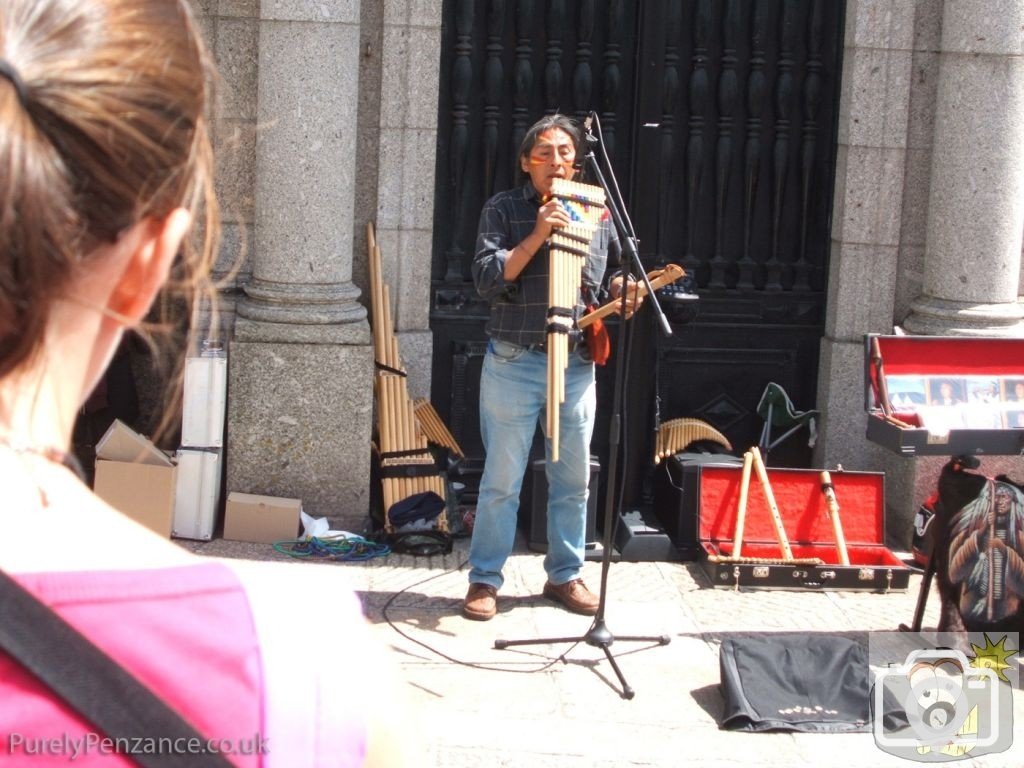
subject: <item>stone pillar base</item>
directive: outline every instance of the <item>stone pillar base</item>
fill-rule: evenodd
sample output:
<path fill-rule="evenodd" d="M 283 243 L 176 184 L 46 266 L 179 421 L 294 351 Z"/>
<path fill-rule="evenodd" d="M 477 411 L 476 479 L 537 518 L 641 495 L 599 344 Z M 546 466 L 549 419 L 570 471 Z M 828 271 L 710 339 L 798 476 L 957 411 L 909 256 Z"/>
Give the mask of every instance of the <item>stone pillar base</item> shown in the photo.
<path fill-rule="evenodd" d="M 366 519 L 369 504 L 370 442 L 373 403 L 372 354 L 370 346 L 315 343 L 284 343 L 235 340 L 231 343 L 229 357 L 229 427 L 227 445 L 227 490 L 302 499 L 304 510 L 313 517 L 328 517 L 337 529 L 361 531 Z"/>
<path fill-rule="evenodd" d="M 366 309 L 358 303 L 359 291 L 352 283 L 281 284 L 253 278 L 244 287 L 245 299 L 238 303 L 238 314 L 253 321 L 269 323 L 308 325 L 335 325 L 358 324 L 366 320 Z"/>
<path fill-rule="evenodd" d="M 910 332 L 927 335 L 990 336 L 1024 337 L 1024 305 L 1019 303 L 971 304 L 932 297 L 926 295 L 918 298 L 911 304 L 911 312 L 904 322 L 903 327 Z"/>

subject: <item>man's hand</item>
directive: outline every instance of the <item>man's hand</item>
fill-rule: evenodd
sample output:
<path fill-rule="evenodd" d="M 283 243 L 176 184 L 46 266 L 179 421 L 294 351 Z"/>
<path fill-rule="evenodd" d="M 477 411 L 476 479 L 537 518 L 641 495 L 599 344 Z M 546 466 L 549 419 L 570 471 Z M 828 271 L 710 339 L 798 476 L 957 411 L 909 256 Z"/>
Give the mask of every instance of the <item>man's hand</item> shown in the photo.
<path fill-rule="evenodd" d="M 567 226 L 570 222 L 568 214 L 556 199 L 546 201 L 539 209 L 533 231 L 511 250 L 505 264 L 504 275 L 506 281 L 512 281 L 518 278 L 522 271 L 541 248 L 549 237 L 554 229 Z"/>
<path fill-rule="evenodd" d="M 565 227 L 570 224 L 569 215 L 556 199 L 551 199 L 543 204 L 538 211 L 534 232 L 542 240 L 546 240 L 554 229 Z"/>
<path fill-rule="evenodd" d="M 630 277 L 627 284 L 626 290 L 624 314 L 625 319 L 630 319 L 633 315 L 643 304 L 643 296 L 639 295 L 639 284 L 634 278 Z M 612 280 L 610 284 L 610 295 L 614 300 L 618 300 L 622 296 L 623 286 L 623 276 L 619 275 Z"/>

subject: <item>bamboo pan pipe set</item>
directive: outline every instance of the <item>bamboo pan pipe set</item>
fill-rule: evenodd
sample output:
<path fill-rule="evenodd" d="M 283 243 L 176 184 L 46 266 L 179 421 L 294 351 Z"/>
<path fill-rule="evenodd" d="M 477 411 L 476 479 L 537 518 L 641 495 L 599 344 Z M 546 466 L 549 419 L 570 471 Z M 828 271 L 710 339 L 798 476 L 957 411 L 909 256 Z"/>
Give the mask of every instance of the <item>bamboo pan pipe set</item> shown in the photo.
<path fill-rule="evenodd" d="M 600 186 L 589 185 L 555 178 L 552 185 L 552 195 L 569 215 L 571 225 L 554 230 L 549 238 L 549 296 L 546 332 L 547 346 L 547 407 L 546 430 L 551 442 L 551 461 L 559 461 L 559 417 L 560 405 L 565 399 L 565 370 L 569 361 L 569 335 L 574 325 L 574 312 L 581 288 L 583 270 L 589 251 L 589 245 L 605 211 L 605 192 Z"/>
<path fill-rule="evenodd" d="M 403 366 L 393 328 L 389 287 L 382 281 L 381 254 L 372 223 L 367 225 L 371 302 L 371 318 L 376 368 L 374 380 L 378 419 L 377 446 L 381 471 L 386 531 L 391 532 L 392 526 L 387 513 L 395 503 L 418 493 L 432 491 L 442 498 L 446 498 L 445 478 L 437 469 L 435 459 L 428 446 L 428 440 L 447 448 L 459 457 L 463 455 L 455 440 L 433 408 L 425 399 L 414 401 L 409 397 L 406 372 Z M 441 514 L 437 519 L 438 530 L 447 531 L 446 517 Z"/>
<path fill-rule="evenodd" d="M 732 446 L 728 439 L 720 432 L 702 420 L 684 417 L 669 420 L 662 423 L 657 431 L 654 461 L 656 465 L 663 459 L 681 451 L 694 442 L 704 440 L 714 442 L 731 451 Z"/>
<path fill-rule="evenodd" d="M 453 455 L 459 458 L 465 458 L 463 451 L 430 402 L 425 398 L 418 398 L 413 401 L 415 414 L 420 427 L 429 441 L 448 449 Z"/>

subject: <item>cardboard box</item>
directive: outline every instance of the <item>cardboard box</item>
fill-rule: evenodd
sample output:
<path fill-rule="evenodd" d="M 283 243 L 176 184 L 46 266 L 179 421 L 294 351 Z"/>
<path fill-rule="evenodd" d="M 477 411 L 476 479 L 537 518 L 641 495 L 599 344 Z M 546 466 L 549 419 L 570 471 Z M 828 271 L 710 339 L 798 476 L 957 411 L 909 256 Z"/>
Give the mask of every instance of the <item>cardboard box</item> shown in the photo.
<path fill-rule="evenodd" d="M 98 444 L 94 484 L 95 493 L 113 507 L 162 536 L 170 538 L 174 513 L 177 478 L 177 468 L 169 457 L 145 437 L 135 432 L 119 420 L 115 420 Z"/>
<path fill-rule="evenodd" d="M 149 528 L 161 536 L 170 537 L 174 513 L 177 466 L 162 466 L 97 459 L 95 469 L 94 491 L 101 498 L 124 514 Z"/>
<path fill-rule="evenodd" d="M 169 456 L 154 445 L 149 439 L 133 430 L 121 421 L 116 418 L 96 446 L 96 457 L 104 460 L 168 467 L 172 467 L 173 463 Z"/>
<path fill-rule="evenodd" d="M 224 539 L 270 544 L 278 541 L 296 538 L 299 532 L 301 500 L 235 492 L 231 492 L 228 496 L 225 510 Z"/>

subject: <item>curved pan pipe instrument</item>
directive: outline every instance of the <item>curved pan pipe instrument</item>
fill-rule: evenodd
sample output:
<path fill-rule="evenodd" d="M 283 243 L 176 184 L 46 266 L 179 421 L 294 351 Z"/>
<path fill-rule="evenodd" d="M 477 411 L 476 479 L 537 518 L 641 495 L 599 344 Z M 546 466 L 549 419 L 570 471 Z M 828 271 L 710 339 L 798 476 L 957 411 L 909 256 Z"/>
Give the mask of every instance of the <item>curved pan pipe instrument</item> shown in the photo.
<path fill-rule="evenodd" d="M 653 290 L 675 282 L 685 276 L 685 271 L 677 265 L 670 264 L 663 268 L 646 273 Z M 578 325 L 582 330 L 597 320 L 618 311 L 620 306 L 620 299 L 612 299 L 586 315 L 579 320 Z M 635 289 L 639 299 L 649 294 L 645 283 L 639 282 Z"/>
<path fill-rule="evenodd" d="M 695 418 L 677 418 L 663 422 L 657 431 L 654 463 L 658 464 L 662 459 L 675 454 L 679 452 L 695 441 L 705 440 L 714 442 L 731 451 L 733 446 L 724 435 L 710 425 L 703 421 Z"/>
<path fill-rule="evenodd" d="M 465 458 L 465 454 L 450 431 L 441 419 L 436 410 L 426 398 L 416 398 L 413 402 L 415 415 L 422 430 L 428 441 L 447 449 L 458 458 Z"/>
<path fill-rule="evenodd" d="M 551 460 L 557 463 L 559 456 L 559 409 L 565 398 L 564 377 L 569 358 L 569 335 L 575 324 L 575 309 L 578 304 L 582 280 L 582 272 L 588 256 L 590 243 L 606 211 L 604 190 L 600 187 L 555 178 L 552 185 L 552 195 L 569 215 L 570 225 L 554 230 L 549 238 L 549 295 L 546 331 L 547 347 L 547 434 L 551 441 Z"/>

